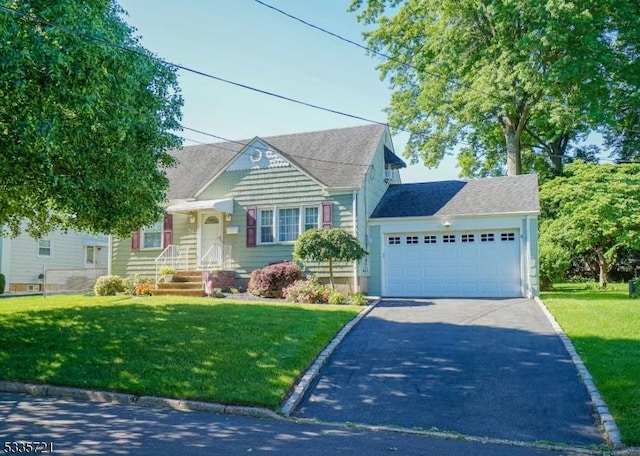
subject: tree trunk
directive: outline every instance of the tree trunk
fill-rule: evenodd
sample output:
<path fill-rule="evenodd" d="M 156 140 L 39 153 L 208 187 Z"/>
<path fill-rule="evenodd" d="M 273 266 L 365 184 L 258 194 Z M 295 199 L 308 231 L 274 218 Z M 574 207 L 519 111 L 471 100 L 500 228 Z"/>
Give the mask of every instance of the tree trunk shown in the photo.
<path fill-rule="evenodd" d="M 607 286 L 607 272 L 608 266 L 607 261 L 602 251 L 599 247 L 596 251 L 599 269 L 599 284 L 600 288 L 605 289 Z"/>
<path fill-rule="evenodd" d="M 521 160 L 521 154 L 519 136 L 514 126 L 509 123 L 504 126 L 504 133 L 506 142 L 507 158 L 507 176 L 513 176 L 518 175 L 522 173 Z"/>
<path fill-rule="evenodd" d="M 330 285 L 332 290 L 335 290 L 334 280 L 333 273 L 333 262 L 331 257 L 330 256 L 328 260 L 329 264 L 330 283 Z"/>

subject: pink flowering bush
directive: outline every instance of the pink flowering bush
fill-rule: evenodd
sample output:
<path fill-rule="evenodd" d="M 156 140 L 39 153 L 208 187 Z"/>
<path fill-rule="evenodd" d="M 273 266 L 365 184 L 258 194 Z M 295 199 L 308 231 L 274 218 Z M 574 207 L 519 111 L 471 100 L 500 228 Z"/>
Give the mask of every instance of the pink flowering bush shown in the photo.
<path fill-rule="evenodd" d="M 283 296 L 287 301 L 301 303 L 327 303 L 331 295 L 331 291 L 329 287 L 319 283 L 315 276 L 310 276 L 305 280 L 299 280 L 287 287 L 283 291 Z"/>

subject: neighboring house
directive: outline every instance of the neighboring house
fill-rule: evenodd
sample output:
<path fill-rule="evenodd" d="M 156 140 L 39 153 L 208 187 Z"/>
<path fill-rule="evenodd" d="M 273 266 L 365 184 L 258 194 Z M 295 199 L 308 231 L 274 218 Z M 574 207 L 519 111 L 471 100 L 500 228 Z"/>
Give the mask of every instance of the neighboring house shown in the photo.
<path fill-rule="evenodd" d="M 508 272 L 521 278 L 517 291 L 513 283 L 500 288 L 495 295 L 528 295 L 537 293 L 537 257 L 535 227 L 537 216 L 537 182 L 535 176 L 493 180 L 498 194 L 515 186 L 529 193 L 525 202 L 507 215 L 498 203 L 486 212 L 473 213 L 479 206 L 459 213 L 457 206 L 466 204 L 463 198 L 444 214 L 436 212 L 395 213 L 385 208 L 400 205 L 418 209 L 424 199 L 433 200 L 428 189 L 404 197 L 395 190 L 408 189 L 416 184 L 401 185 L 399 170 L 407 165 L 395 154 L 388 127 L 373 125 L 287 135 L 188 147 L 170 152 L 177 160 L 177 166 L 168 171 L 170 187 L 164 220 L 133 234 L 130 239 L 114 239 L 112 243 L 111 273 L 123 276 L 138 274 L 154 277 L 160 264 L 171 264 L 183 270 L 231 270 L 241 286 L 245 286 L 252 271 L 271 263 L 292 259 L 293 245 L 299 234 L 309 228 L 341 227 L 355 235 L 370 254 L 360 262 L 339 267 L 333 274 L 343 289 L 387 296 L 427 296 L 436 293 L 467 295 L 467 291 L 438 288 L 417 289 L 413 283 L 417 273 L 420 281 L 432 280 L 420 261 L 413 264 L 401 261 L 388 247 L 407 242 L 423 244 L 427 236 L 465 236 L 465 246 L 469 243 L 469 233 L 500 235 L 504 231 L 518 249 L 519 269 Z M 311 267 L 310 271 L 326 279 L 326 267 Z M 442 226 L 441 215 L 451 216 L 449 229 Z M 489 192 L 479 197 L 493 199 L 497 194 Z M 492 291 L 481 286 L 478 293 Z M 477 181 L 469 181 L 470 189 Z"/>
<path fill-rule="evenodd" d="M 38 292 L 43 291 L 45 271 L 80 270 L 92 270 L 101 269 L 105 272 L 108 264 L 107 243 L 107 236 L 94 236 L 70 231 L 66 233 L 59 231 L 54 231 L 40 239 L 36 239 L 24 233 L 12 238 L 8 237 L 0 238 L 0 271 L 5 275 L 6 281 L 5 292 Z"/>

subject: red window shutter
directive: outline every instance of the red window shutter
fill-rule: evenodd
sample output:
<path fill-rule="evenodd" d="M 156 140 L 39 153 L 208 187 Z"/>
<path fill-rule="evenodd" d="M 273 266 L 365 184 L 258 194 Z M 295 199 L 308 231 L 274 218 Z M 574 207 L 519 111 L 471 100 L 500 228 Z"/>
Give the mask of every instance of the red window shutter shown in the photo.
<path fill-rule="evenodd" d="M 246 213 L 247 211 L 246 220 L 246 247 L 256 247 L 257 230 L 257 207 L 248 207 Z"/>
<path fill-rule="evenodd" d="M 173 214 L 166 214 L 165 216 L 163 230 L 163 248 L 165 248 L 173 243 Z"/>
<path fill-rule="evenodd" d="M 140 248 L 140 230 L 133 232 L 131 238 L 131 250 L 134 251 L 138 251 Z"/>
<path fill-rule="evenodd" d="M 331 228 L 333 224 L 333 204 L 330 202 L 323 202 L 322 205 L 322 228 L 327 229 Z"/>

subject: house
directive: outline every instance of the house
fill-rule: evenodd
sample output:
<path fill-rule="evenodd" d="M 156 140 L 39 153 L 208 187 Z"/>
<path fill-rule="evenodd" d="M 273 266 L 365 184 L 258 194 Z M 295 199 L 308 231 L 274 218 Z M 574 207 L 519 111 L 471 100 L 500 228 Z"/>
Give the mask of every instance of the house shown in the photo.
<path fill-rule="evenodd" d="M 535 176 L 494 179 L 492 190 L 473 181 L 446 184 L 401 184 L 399 170 L 407 165 L 395 154 L 388 127 L 372 123 L 363 126 L 185 147 L 171 152 L 179 164 L 168 171 L 170 183 L 164 220 L 132 234 L 131 238 L 112 240 L 111 273 L 123 276 L 138 274 L 156 277 L 159 266 L 169 264 L 180 270 L 217 271 L 244 287 L 252 271 L 274 262 L 292 259 L 293 245 L 299 234 L 309 228 L 341 227 L 354 234 L 370 254 L 358 263 L 343 265 L 333 272 L 336 282 L 345 290 L 388 296 L 426 296 L 431 293 L 464 294 L 528 295 L 537 293 L 536 257 L 537 183 Z M 467 284 L 467 254 L 461 249 L 485 234 L 500 238 L 504 231 L 518 246 L 518 262 L 508 274 L 520 277 L 517 291 L 514 282 L 507 285 L 477 285 L 475 291 Z M 424 245 L 434 235 L 439 247 L 445 244 L 453 249 L 442 253 L 443 258 L 461 258 L 458 278 L 464 278 L 464 291 L 453 288 L 418 288 L 416 281 L 451 280 L 450 276 L 432 278 L 422 255 L 431 255 L 429 251 L 402 252 L 395 246 Z M 489 199 L 513 189 L 529 194 L 524 202 L 514 197 L 515 208 L 501 201 L 480 210 L 484 206 L 466 207 L 474 198 Z M 310 272 L 326 278 L 326 265 L 312 265 Z M 469 277 L 477 282 L 484 280 L 488 273 L 484 272 Z M 475 255 L 493 254 L 494 249 L 478 250 Z"/>
<path fill-rule="evenodd" d="M 108 262 L 107 247 L 107 236 L 95 236 L 74 231 L 64 232 L 56 230 L 37 240 L 24 232 L 13 238 L 0 238 L 0 272 L 6 276 L 5 292 L 13 293 L 26 292 L 43 292 L 46 284 L 50 291 L 77 291 L 73 285 L 83 285 L 87 278 L 93 281 L 97 276 L 106 274 Z M 92 285 L 82 287 L 89 290 Z"/>

